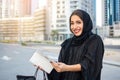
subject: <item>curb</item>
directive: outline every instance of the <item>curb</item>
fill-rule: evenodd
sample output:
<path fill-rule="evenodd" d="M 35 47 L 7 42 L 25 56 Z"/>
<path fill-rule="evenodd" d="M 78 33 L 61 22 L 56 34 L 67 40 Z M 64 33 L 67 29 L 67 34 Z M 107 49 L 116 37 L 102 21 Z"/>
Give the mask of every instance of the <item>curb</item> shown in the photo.
<path fill-rule="evenodd" d="M 103 60 L 103 64 L 111 65 L 115 66 L 120 67 L 120 62 L 112 61 Z"/>

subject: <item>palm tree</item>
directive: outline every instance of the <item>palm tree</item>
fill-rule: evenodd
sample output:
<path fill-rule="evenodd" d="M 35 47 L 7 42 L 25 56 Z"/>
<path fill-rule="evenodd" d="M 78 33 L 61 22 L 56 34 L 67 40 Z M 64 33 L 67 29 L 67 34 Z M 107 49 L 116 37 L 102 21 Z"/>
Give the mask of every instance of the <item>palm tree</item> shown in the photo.
<path fill-rule="evenodd" d="M 52 30 L 51 33 L 52 38 L 54 41 L 57 40 L 58 34 L 58 30 Z"/>

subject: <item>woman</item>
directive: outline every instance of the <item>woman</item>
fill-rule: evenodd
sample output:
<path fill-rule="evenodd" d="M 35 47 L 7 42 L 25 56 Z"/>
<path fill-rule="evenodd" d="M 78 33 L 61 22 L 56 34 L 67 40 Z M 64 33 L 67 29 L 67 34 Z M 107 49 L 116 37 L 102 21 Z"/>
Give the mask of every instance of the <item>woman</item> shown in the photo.
<path fill-rule="evenodd" d="M 102 65 L 103 56 L 104 52 L 104 46 L 101 38 L 97 35 L 92 33 L 92 29 L 93 27 L 91 19 L 89 15 L 89 14 L 82 10 L 80 10 L 78 9 L 73 12 L 70 17 L 70 30 L 74 35 L 73 37 L 64 41 L 61 46 L 62 46 L 59 57 L 58 62 L 51 62 L 51 63 L 54 68 L 54 70 L 49 74 L 48 75 L 49 80 L 100 80 Z"/>

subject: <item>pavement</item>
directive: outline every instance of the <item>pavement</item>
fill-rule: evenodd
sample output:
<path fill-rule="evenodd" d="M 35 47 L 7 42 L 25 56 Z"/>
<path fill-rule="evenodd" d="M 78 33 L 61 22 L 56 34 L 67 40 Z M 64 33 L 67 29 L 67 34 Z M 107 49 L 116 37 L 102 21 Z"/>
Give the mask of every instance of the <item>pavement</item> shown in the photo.
<path fill-rule="evenodd" d="M 119 66 L 120 68 L 120 38 L 104 38 L 103 40 L 105 47 L 104 62 L 103 60 L 104 64 L 114 65 L 115 66 Z"/>
<path fill-rule="evenodd" d="M 105 49 L 104 57 L 103 60 L 104 58 L 103 63 L 105 64 L 114 65 L 115 66 L 119 66 L 120 68 L 120 50 L 116 49 L 118 50 L 112 49 Z"/>

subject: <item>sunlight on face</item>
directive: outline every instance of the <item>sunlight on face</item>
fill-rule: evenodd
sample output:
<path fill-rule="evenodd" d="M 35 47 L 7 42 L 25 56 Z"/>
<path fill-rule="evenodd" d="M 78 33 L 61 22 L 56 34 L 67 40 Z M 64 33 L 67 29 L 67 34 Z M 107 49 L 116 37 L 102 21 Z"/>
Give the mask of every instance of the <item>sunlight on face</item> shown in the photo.
<path fill-rule="evenodd" d="M 75 36 L 80 36 L 82 34 L 83 28 L 83 22 L 80 18 L 79 16 L 75 15 L 74 14 L 71 18 L 71 23 L 70 21 L 71 27 L 70 25 L 71 30 Z"/>

